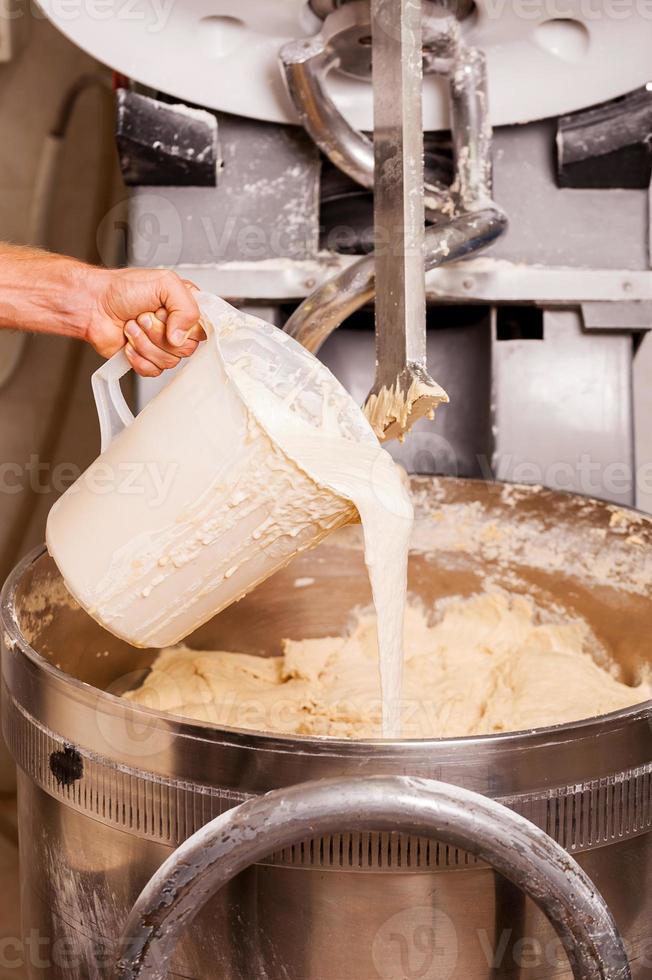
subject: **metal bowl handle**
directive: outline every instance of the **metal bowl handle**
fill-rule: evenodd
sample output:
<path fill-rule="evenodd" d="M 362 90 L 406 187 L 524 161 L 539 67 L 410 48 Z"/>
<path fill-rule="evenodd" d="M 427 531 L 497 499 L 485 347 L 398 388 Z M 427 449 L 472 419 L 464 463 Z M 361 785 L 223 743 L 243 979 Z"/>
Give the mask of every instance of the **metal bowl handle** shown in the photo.
<path fill-rule="evenodd" d="M 468 851 L 490 865 L 534 900 L 551 922 L 564 945 L 576 980 L 632 980 L 626 952 L 612 915 L 593 883 L 570 855 L 546 833 L 502 805 L 483 796 L 455 786 L 424 779 L 382 776 L 342 780 L 332 779 L 310 782 L 274 791 L 244 803 L 213 820 L 184 842 L 163 864 L 142 891 L 128 919 L 118 949 L 115 976 L 120 980 L 165 980 L 172 956 L 183 931 L 202 907 L 222 887 L 244 869 L 278 851 L 313 835 L 341 831 L 398 831 L 434 838 L 441 842 Z"/>

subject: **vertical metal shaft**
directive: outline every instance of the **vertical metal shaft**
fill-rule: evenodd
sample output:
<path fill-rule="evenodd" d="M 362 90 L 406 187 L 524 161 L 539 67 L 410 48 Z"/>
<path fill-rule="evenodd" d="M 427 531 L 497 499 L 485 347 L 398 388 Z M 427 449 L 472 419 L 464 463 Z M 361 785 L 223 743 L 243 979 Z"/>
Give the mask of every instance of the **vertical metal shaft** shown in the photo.
<path fill-rule="evenodd" d="M 422 103 L 422 19 L 421 0 L 371 0 L 373 67 L 375 171 L 375 216 L 376 348 L 380 382 L 397 377 L 408 363 L 425 367 L 426 347 L 426 313 L 424 255 L 424 181 Z"/>

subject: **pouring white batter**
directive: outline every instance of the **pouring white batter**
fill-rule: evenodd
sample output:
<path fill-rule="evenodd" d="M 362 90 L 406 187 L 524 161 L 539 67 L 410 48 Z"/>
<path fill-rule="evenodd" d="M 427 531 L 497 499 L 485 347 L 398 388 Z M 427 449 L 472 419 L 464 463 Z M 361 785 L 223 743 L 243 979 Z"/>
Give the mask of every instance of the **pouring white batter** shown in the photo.
<path fill-rule="evenodd" d="M 157 647 L 176 643 L 334 529 L 361 516 L 366 557 L 377 613 L 384 735 L 398 738 L 407 555 L 414 511 L 398 467 L 380 445 L 362 411 L 324 365 L 284 333 L 208 294 L 198 295 L 209 339 L 165 389 L 134 419 L 116 397 L 117 380 L 130 365 L 119 357 L 101 368 L 96 379 L 100 410 L 112 425 L 103 453 L 51 509 L 47 530 L 48 547 L 72 595 L 104 627 L 136 646 Z M 136 461 L 141 482 L 125 491 L 115 477 Z M 149 470 L 172 477 L 164 495 L 146 481 Z"/>
<path fill-rule="evenodd" d="M 406 601 L 408 552 L 413 520 L 413 506 L 399 468 L 372 436 L 361 441 L 341 437 L 341 388 L 333 378 L 332 391 L 323 391 L 322 427 L 316 431 L 286 407 L 297 397 L 291 389 L 284 402 L 278 399 L 267 385 L 256 379 L 246 360 L 231 360 L 226 352 L 227 369 L 241 392 L 248 408 L 263 425 L 275 444 L 280 447 L 290 460 L 320 485 L 353 502 L 362 522 L 366 565 L 368 569 L 376 613 L 379 665 L 382 702 L 382 733 L 385 738 L 399 738 L 401 734 L 400 700 L 402 687 L 404 618 Z"/>

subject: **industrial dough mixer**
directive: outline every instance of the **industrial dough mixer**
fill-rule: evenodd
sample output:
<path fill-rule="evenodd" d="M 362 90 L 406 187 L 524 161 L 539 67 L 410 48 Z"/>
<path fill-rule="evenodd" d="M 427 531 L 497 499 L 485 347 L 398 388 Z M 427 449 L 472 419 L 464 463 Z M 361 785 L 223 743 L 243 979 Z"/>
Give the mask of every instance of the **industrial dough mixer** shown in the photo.
<path fill-rule="evenodd" d="M 433 423 L 418 422 L 413 438 L 389 449 L 412 471 L 535 482 L 632 504 L 650 492 L 649 470 L 641 470 L 636 436 L 651 420 L 632 411 L 638 382 L 634 357 L 652 322 L 648 190 L 651 173 L 649 143 L 651 23 L 644 2 L 527 0 L 511 3 L 463 0 L 442 5 L 455 14 L 463 48 L 480 50 L 486 58 L 491 122 L 492 198 L 510 225 L 483 258 L 438 264 L 426 274 L 427 357 L 432 375 L 445 386 L 452 403 Z M 368 270 L 351 271 L 373 245 L 373 202 L 368 185 L 371 144 L 359 138 L 373 130 L 370 29 L 355 28 L 361 5 L 329 0 L 185 0 L 181 3 L 128 0 L 74 5 L 71 12 L 45 0 L 44 9 L 69 37 L 135 82 L 119 77 L 117 132 L 123 174 L 130 187 L 128 246 L 130 264 L 174 266 L 203 288 L 248 307 L 281 326 L 301 302 L 339 275 L 345 278 L 344 301 L 368 284 Z M 468 144 L 471 119 L 458 112 L 453 140 L 449 137 L 450 75 L 432 50 L 425 51 L 423 115 L 427 182 L 447 190 L 455 179 L 454 153 Z M 337 304 L 330 322 L 352 315 L 322 346 L 320 356 L 361 403 L 374 382 L 373 320 L 369 311 Z M 461 240 L 449 241 L 440 221 L 432 223 L 453 253 Z M 296 124 L 309 118 L 302 96 L 316 112 L 308 129 Z M 353 176 L 342 133 L 359 166 Z M 324 294 L 318 292 L 311 309 L 324 312 Z M 450 216 L 450 203 L 443 194 L 441 219 Z M 123 212 L 106 217 L 123 228 Z M 144 401 L 154 384 L 146 381 L 140 393 Z"/>
<path fill-rule="evenodd" d="M 427 416 L 431 364 L 460 408 L 434 424 L 422 418 L 398 455 L 410 469 L 474 476 L 505 472 L 632 504 L 636 490 L 631 400 L 633 351 L 652 320 L 647 225 L 647 92 L 650 22 L 633 8 L 629 17 L 587 16 L 579 3 L 564 12 L 467 2 L 423 5 L 419 51 L 392 15 L 420 7 L 409 0 L 188 2 L 165 6 L 114 2 L 99 31 L 97 9 L 86 3 L 72 19 L 44 2 L 46 11 L 72 39 L 134 80 L 118 93 L 117 134 L 124 176 L 130 186 L 130 262 L 165 265 L 280 324 L 320 354 L 362 402 L 373 383 L 373 337 L 365 307 L 376 293 L 378 370 L 373 395 L 417 388 Z M 652 872 L 652 706 L 648 703 L 610 716 L 539 731 L 436 741 L 373 742 L 269 736 L 184 721 L 119 700 L 153 661 L 100 630 L 67 596 L 49 558 L 40 552 L 19 565 L 3 592 L 3 725 L 18 764 L 25 931 L 43 940 L 30 975 L 57 978 L 160 977 L 290 980 L 554 977 L 640 978 L 652 975 L 650 884 Z M 488 581 L 585 618 L 627 682 L 651 665 L 646 639 L 652 598 L 652 530 L 638 513 L 551 491 L 415 477 L 419 514 L 409 587 L 430 606 L 440 597 L 471 594 Z M 343 627 L 353 606 L 369 601 L 360 550 L 347 539 L 323 544 L 205 626 L 189 643 L 254 652 L 273 651 L 282 636 L 323 636 Z M 412 78 L 395 49 L 425 81 L 422 125 Z M 378 179 L 394 149 L 401 157 L 401 180 Z M 382 223 L 399 241 L 391 262 L 379 249 Z M 388 70 L 372 78 L 374 49 Z M 384 39 L 375 18 L 383 9 L 389 18 Z M 458 262 L 491 245 L 490 257 Z M 294 578 L 316 580 L 297 595 Z M 613 72 L 608 54 L 627 51 Z M 612 466 L 625 467 L 626 479 L 615 482 Z"/>

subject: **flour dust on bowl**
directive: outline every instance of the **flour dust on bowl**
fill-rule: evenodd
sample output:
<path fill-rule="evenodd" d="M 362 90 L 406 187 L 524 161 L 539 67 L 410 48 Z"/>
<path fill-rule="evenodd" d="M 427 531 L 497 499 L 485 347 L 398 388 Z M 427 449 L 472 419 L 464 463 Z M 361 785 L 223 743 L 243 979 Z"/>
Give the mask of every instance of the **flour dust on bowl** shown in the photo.
<path fill-rule="evenodd" d="M 652 856 L 652 703 L 648 701 L 601 717 L 530 731 L 473 737 L 387 741 L 270 735 L 178 718 L 121 698 L 141 683 L 159 651 L 134 649 L 99 627 L 67 594 L 52 559 L 40 551 L 16 567 L 3 596 L 3 720 L 6 737 L 18 763 L 24 929 L 41 937 L 41 956 L 50 955 L 49 973 L 31 965 L 31 978 L 112 978 L 114 946 L 145 883 L 181 842 L 213 818 L 249 798 L 316 779 L 408 776 L 438 780 L 496 799 L 544 830 L 578 860 L 604 897 L 624 939 L 635 979 L 651 976 Z M 353 980 L 418 976 L 427 980 L 568 979 L 572 971 L 555 933 L 536 905 L 496 871 L 459 848 L 416 834 L 342 825 L 261 859 L 222 889 L 189 926 L 177 950 L 170 975 L 201 980 L 214 976 L 234 980 Z M 648 636 L 652 601 L 652 527 L 641 515 L 589 500 L 549 491 L 414 477 L 415 524 L 408 587 L 428 608 L 493 589 L 531 596 L 541 611 L 582 619 L 620 680 L 634 686 L 652 666 Z M 342 529 L 196 631 L 186 642 L 191 648 L 277 654 L 283 638 L 325 637 L 345 630 L 354 607 L 368 607 L 371 596 L 358 527 Z"/>

